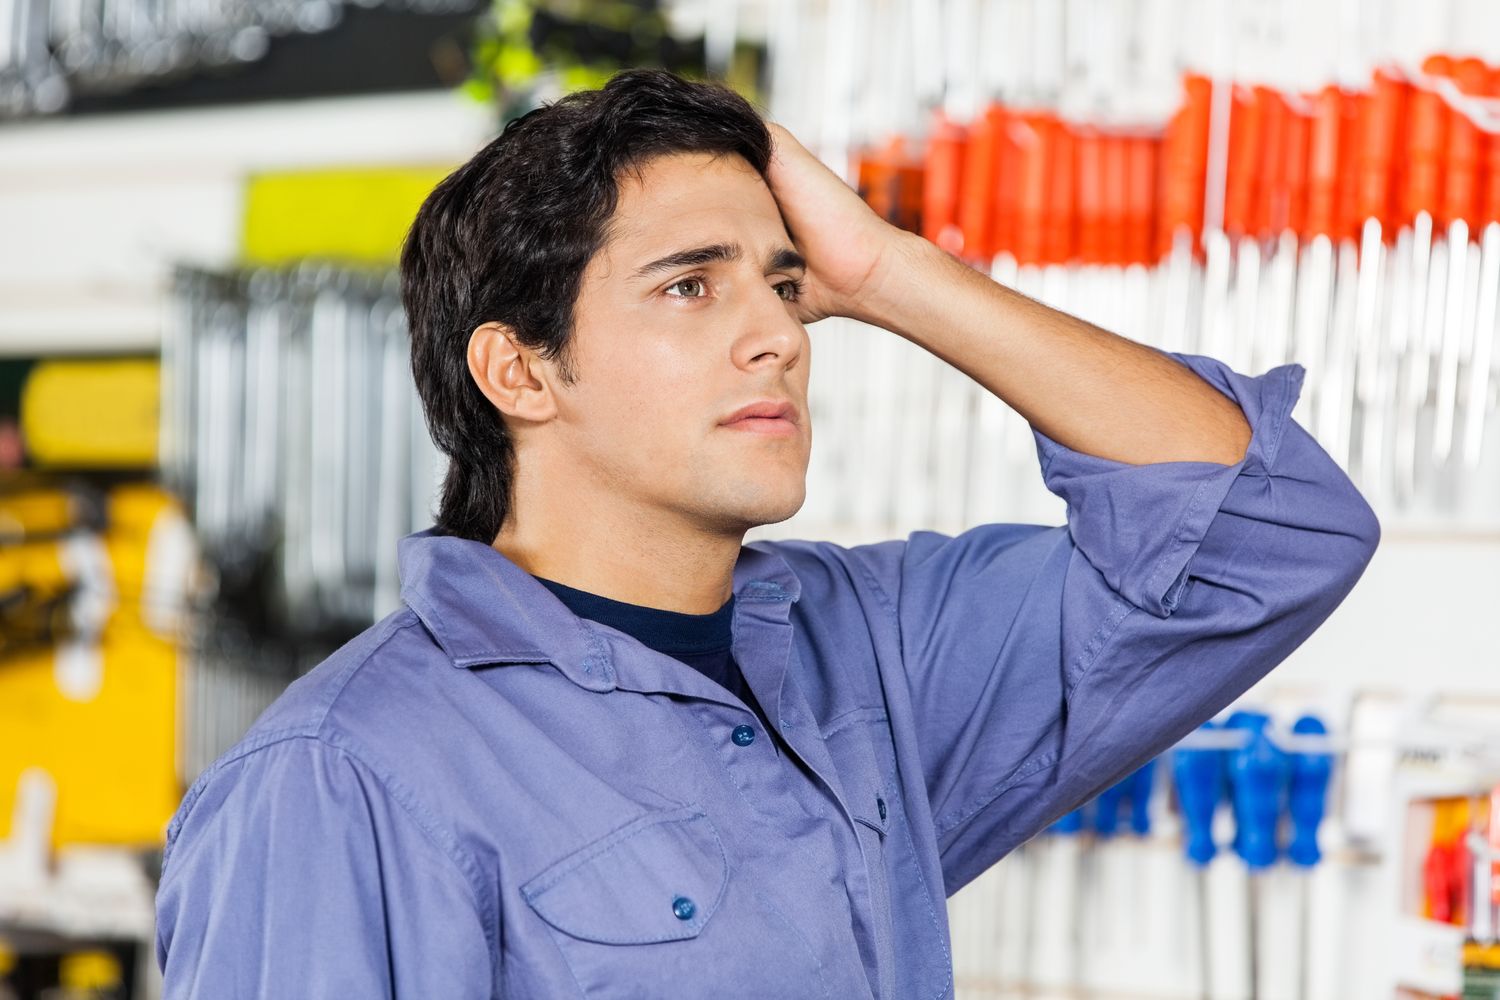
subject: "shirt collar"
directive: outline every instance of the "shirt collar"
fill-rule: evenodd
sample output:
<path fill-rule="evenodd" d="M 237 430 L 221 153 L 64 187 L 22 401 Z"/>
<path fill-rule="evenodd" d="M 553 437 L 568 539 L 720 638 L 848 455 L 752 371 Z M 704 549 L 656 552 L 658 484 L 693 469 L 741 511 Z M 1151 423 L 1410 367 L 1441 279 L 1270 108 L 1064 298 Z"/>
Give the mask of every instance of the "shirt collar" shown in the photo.
<path fill-rule="evenodd" d="M 498 550 L 482 542 L 438 534 L 431 528 L 404 537 L 397 546 L 403 598 L 433 635 L 455 667 L 466 668 L 489 664 L 550 662 L 580 686 L 601 692 L 615 688 L 615 670 L 605 641 L 541 583 Z M 732 575 L 737 611 L 785 623 L 791 604 L 800 598 L 801 584 L 784 559 L 762 543 L 743 545 Z"/>

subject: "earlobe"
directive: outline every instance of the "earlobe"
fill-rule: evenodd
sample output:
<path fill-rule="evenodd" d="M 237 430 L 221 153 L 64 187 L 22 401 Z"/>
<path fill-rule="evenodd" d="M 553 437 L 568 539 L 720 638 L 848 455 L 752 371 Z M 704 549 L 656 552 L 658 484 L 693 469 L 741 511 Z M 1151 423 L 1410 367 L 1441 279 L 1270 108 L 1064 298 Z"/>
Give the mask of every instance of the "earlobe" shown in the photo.
<path fill-rule="evenodd" d="M 467 362 L 471 376 L 485 397 L 503 414 L 523 420 L 540 421 L 548 419 L 552 415 L 553 403 L 547 377 L 534 353 L 517 342 L 513 330 L 507 325 L 493 322 L 481 325 L 472 332 L 468 345 Z"/>

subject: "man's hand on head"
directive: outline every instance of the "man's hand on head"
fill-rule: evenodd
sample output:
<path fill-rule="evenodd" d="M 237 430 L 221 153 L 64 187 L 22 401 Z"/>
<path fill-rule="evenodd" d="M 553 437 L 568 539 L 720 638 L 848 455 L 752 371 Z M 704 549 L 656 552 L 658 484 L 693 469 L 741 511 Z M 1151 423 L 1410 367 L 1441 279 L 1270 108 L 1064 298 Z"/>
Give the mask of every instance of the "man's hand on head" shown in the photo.
<path fill-rule="evenodd" d="M 805 324 L 831 316 L 845 316 L 878 323 L 877 298 L 882 288 L 888 288 L 892 269 L 901 267 L 903 256 L 910 252 L 912 235 L 884 221 L 843 180 L 803 146 L 784 126 L 767 122 L 774 143 L 768 182 L 792 239 L 809 264 L 799 314 Z"/>

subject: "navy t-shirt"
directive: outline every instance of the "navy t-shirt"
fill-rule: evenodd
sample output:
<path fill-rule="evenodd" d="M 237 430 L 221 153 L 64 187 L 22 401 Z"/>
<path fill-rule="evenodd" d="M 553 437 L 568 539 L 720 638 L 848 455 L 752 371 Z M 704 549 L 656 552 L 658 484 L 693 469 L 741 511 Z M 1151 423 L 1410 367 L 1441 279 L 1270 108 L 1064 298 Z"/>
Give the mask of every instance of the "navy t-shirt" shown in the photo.
<path fill-rule="evenodd" d="M 717 611 L 704 615 L 695 615 L 636 605 L 607 598 L 542 578 L 535 577 L 577 615 L 613 627 L 635 638 L 647 647 L 677 659 L 696 669 L 737 697 L 759 718 L 766 731 L 772 731 L 766 717 L 731 653 L 734 595 Z"/>

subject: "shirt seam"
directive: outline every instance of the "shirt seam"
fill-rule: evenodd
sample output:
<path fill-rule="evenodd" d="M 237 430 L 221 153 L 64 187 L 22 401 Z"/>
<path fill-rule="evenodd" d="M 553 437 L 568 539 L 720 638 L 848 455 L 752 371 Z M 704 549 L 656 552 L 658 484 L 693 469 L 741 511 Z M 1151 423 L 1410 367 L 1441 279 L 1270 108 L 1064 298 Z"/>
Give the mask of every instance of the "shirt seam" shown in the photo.
<path fill-rule="evenodd" d="M 483 895 L 479 887 L 480 878 L 477 862 L 458 844 L 455 839 L 404 784 L 383 768 L 377 768 L 371 760 L 365 757 L 349 735 L 340 729 L 333 728 L 307 737 L 342 753 L 358 763 L 376 779 L 387 796 L 396 803 L 433 846 L 457 869 L 469 891 L 471 901 L 493 951 L 498 945 L 498 935 L 480 902 Z"/>
<path fill-rule="evenodd" d="M 1194 491 L 1186 509 L 1173 527 L 1171 542 L 1158 557 L 1146 579 L 1146 585 L 1149 589 L 1147 597 L 1153 606 L 1160 604 L 1166 611 L 1164 596 L 1158 597 L 1161 587 L 1159 578 L 1171 559 L 1186 546 L 1201 544 L 1201 539 L 1193 540 L 1182 537 L 1184 525 L 1188 524 L 1199 507 L 1209 483 L 1209 479 L 1203 479 Z"/>
<path fill-rule="evenodd" d="M 1195 490 L 1187 509 L 1174 527 L 1172 544 L 1160 555 L 1147 578 L 1152 603 L 1159 602 L 1157 595 L 1163 584 L 1159 579 L 1170 558 L 1187 546 L 1201 544 L 1201 538 L 1196 541 L 1182 537 L 1182 529 L 1196 511 L 1202 500 L 1210 480 L 1205 478 Z M 1275 381 L 1276 397 L 1272 404 L 1261 446 L 1264 465 L 1268 474 L 1279 447 L 1287 414 L 1285 404 L 1290 388 L 1290 380 L 1283 379 Z M 1231 485 L 1245 472 L 1251 445 L 1247 445 L 1247 454 L 1236 464 L 1240 467 L 1230 481 Z"/>
<path fill-rule="evenodd" d="M 1007 790 L 1026 778 L 1058 762 L 1060 755 L 1054 751 L 1035 757 L 1019 765 L 1005 778 L 992 788 L 983 801 L 957 814 L 950 812 L 949 818 L 935 821 L 934 829 L 936 836 L 940 839 L 986 808 Z"/>
<path fill-rule="evenodd" d="M 764 906 L 780 919 L 788 930 L 808 954 L 817 968 L 819 981 L 825 1000 L 831 1000 L 831 995 L 825 973 L 824 964 L 804 934 L 782 911 L 766 893 L 755 890 L 756 895 Z"/>
<path fill-rule="evenodd" d="M 331 693 L 308 721 L 267 731 L 245 740 L 219 758 L 200 774 L 184 797 L 169 828 L 168 843 L 163 847 L 162 872 L 164 879 L 175 843 L 174 830 L 184 822 L 214 776 L 224 768 L 265 747 L 288 739 L 317 733 L 322 727 L 337 698 L 347 686 L 355 672 L 377 654 L 401 631 L 422 623 L 413 610 L 393 617 L 386 631 L 364 656 L 357 658 L 342 671 L 330 685 Z"/>
<path fill-rule="evenodd" d="M 400 783 L 385 774 L 356 750 L 345 733 L 338 731 L 329 733 L 286 730 L 267 735 L 265 739 L 257 741 L 254 747 L 225 760 L 215 768 L 215 772 L 269 747 L 294 740 L 307 740 L 346 756 L 372 777 L 389 801 L 394 802 L 439 854 L 456 869 L 468 893 L 470 903 L 485 935 L 492 957 L 497 954 L 498 935 L 480 903 L 481 895 L 476 887 L 474 874 L 469 871 L 472 861 L 460 847 L 443 843 L 432 826 L 431 820 L 418 815 L 419 806 Z M 175 882 L 177 869 L 167 870 L 164 861 L 160 887 L 164 889 Z M 496 971 L 491 968 L 491 980 Z"/>

